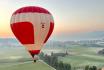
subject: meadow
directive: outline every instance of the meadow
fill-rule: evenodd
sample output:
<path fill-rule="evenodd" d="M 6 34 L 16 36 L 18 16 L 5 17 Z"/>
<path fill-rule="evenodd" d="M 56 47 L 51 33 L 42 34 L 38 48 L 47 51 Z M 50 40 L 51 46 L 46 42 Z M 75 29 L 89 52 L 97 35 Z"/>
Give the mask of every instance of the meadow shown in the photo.
<path fill-rule="evenodd" d="M 0 49 L 0 70 L 55 70 L 53 68 L 41 61 L 37 61 L 36 63 L 33 62 L 31 57 L 29 53 L 28 53 L 24 47 L 5 47 L 7 46 L 3 47 Z"/>
<path fill-rule="evenodd" d="M 2 67 L 0 67 L 0 70 L 42 70 L 40 69 L 45 70 L 55 70 L 51 68 L 53 67 L 49 67 L 49 66 L 45 64 L 40 61 L 35 62 L 37 63 L 31 62 L 23 62 L 25 63 L 21 62 L 23 63 L 18 63 L 5 65 Z"/>
<path fill-rule="evenodd" d="M 99 55 L 98 52 L 99 51 L 103 49 L 103 47 L 98 47 L 100 46 L 96 47 L 92 46 L 92 47 L 80 45 L 81 44 L 77 45 L 71 45 L 63 46 L 61 43 L 61 46 L 56 44 L 55 46 L 55 43 L 53 47 L 53 45 L 44 46 L 42 49 L 42 52 L 46 53 L 44 54 L 49 54 L 49 56 L 52 52 L 57 53 L 63 53 L 63 52 L 65 53 L 66 51 L 70 54 L 64 57 L 59 57 L 59 61 L 63 61 L 65 63 L 71 64 L 72 67 L 80 67 L 84 68 L 86 65 L 93 66 L 97 66 L 99 68 L 104 67 L 104 55 Z M 26 69 L 25 70 L 29 68 L 36 70 L 41 70 L 37 68 L 42 68 L 42 70 L 52 70 L 52 68 L 51 68 L 47 65 L 43 63 L 40 61 L 38 61 L 35 65 L 32 61 L 31 63 L 31 57 L 30 55 L 24 47 L 20 45 L 17 42 L 13 41 L 8 40 L 10 41 L 5 40 L 7 41 L 7 44 L 2 44 L 0 46 L 0 70 L 20 70 L 19 68 L 23 69 L 22 70 Z M 8 45 L 8 42 L 11 42 L 11 44 L 9 43 Z M 4 43 L 6 41 L 2 42 Z"/>
<path fill-rule="evenodd" d="M 63 63 L 68 63 L 72 65 L 72 67 L 85 67 L 86 65 L 93 66 L 97 66 L 99 68 L 104 66 L 104 55 L 100 55 L 99 56 L 98 51 L 104 48 L 100 47 L 86 47 L 79 45 L 75 45 L 67 47 L 67 51 L 69 52 L 69 55 L 64 57 L 59 57 L 59 60 L 65 62 Z"/>

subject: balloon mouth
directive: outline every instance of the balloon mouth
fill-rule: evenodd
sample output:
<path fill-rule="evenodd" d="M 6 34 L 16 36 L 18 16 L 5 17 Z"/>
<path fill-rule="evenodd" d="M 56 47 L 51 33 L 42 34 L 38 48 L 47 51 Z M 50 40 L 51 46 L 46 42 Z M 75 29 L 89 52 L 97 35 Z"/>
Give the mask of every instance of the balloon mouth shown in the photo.
<path fill-rule="evenodd" d="M 34 56 L 39 54 L 40 52 L 40 50 L 29 50 L 30 55 L 31 53 L 32 58 L 34 58 Z"/>

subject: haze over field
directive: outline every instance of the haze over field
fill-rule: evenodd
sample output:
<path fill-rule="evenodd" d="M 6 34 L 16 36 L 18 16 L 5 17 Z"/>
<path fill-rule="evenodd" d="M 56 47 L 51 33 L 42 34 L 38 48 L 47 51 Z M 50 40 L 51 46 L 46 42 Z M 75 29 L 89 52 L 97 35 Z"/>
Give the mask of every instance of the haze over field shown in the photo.
<path fill-rule="evenodd" d="M 47 44 L 43 47 L 41 51 L 45 53 L 46 54 L 50 55 L 52 52 L 57 53 L 65 53 L 67 50 L 67 52 L 69 55 L 63 57 L 59 57 L 59 61 L 63 61 L 65 63 L 71 64 L 72 68 L 75 67 L 80 67 L 84 68 L 87 65 L 91 65 L 89 66 L 94 65 L 98 67 L 96 68 L 102 68 L 104 65 L 104 56 L 103 52 L 104 52 L 102 49 L 104 48 L 104 39 L 100 40 L 89 40 L 73 41 L 51 41 L 47 42 Z M 40 60 L 37 64 L 39 64 L 38 68 L 36 64 L 35 65 L 30 61 L 32 61 L 31 57 L 28 52 L 25 48 L 25 47 L 20 44 L 15 38 L 0 38 L 0 57 L 1 55 L 0 62 L 0 69 L 6 70 L 7 67 L 10 70 L 16 69 L 19 70 L 19 68 L 21 68 L 26 69 L 23 67 L 27 67 L 25 68 L 27 69 L 31 67 L 34 69 L 36 66 L 37 68 L 37 70 L 39 70 L 39 68 L 40 66 L 41 67 L 43 68 L 52 70 L 50 69 L 53 69 L 48 66 L 46 64 L 45 67 L 42 66 L 44 66 L 44 63 L 43 64 Z M 100 53 L 98 52 L 101 51 Z M 16 67 L 13 67 L 14 66 Z"/>

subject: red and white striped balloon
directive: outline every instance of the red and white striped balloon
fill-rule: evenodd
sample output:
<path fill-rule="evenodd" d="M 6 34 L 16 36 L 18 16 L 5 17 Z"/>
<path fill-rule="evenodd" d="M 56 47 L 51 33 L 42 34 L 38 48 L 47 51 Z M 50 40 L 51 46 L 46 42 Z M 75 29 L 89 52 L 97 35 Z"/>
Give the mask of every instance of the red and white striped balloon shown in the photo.
<path fill-rule="evenodd" d="M 50 13 L 50 12 L 43 8 L 34 6 L 26 6 L 28 7 L 23 7 L 14 12 L 11 18 L 11 27 L 12 31 L 18 40 L 25 46 L 32 56 L 33 58 L 35 54 L 36 55 L 39 54 L 40 51 L 42 47 L 46 42 L 50 36 L 53 31 L 54 25 L 54 21 L 51 14 Z"/>

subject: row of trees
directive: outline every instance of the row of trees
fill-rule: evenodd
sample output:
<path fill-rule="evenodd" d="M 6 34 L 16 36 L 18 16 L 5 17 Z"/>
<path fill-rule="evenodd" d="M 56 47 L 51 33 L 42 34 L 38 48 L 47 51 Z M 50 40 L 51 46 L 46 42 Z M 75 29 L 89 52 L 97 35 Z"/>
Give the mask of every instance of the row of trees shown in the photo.
<path fill-rule="evenodd" d="M 39 55 L 40 59 L 41 59 L 51 66 L 55 68 L 57 70 L 79 70 L 77 69 L 82 70 L 100 70 L 102 69 L 97 69 L 97 67 L 95 66 L 90 66 L 88 65 L 82 68 L 80 67 L 74 67 L 72 68 L 70 64 L 63 63 L 62 61 L 58 61 L 58 57 L 60 57 L 53 54 L 55 53 L 53 53 L 50 55 L 44 54 L 43 52 Z M 60 54 L 60 53 L 59 52 L 59 54 Z"/>
<path fill-rule="evenodd" d="M 40 59 L 41 59 L 51 66 L 55 68 L 57 70 L 71 70 L 71 65 L 69 64 L 63 63 L 61 60 L 59 63 L 58 58 L 59 57 L 52 55 L 46 55 L 48 54 L 44 55 L 44 53 L 41 53 L 40 55 Z"/>
<path fill-rule="evenodd" d="M 87 65 L 86 67 L 85 65 L 85 70 L 100 70 L 102 69 L 97 69 L 97 67 L 95 66 L 91 66 Z"/>

